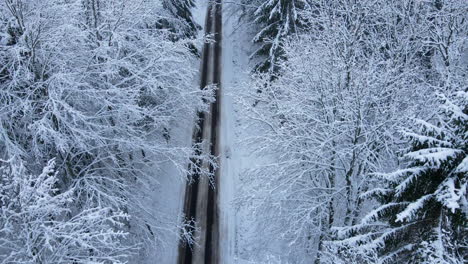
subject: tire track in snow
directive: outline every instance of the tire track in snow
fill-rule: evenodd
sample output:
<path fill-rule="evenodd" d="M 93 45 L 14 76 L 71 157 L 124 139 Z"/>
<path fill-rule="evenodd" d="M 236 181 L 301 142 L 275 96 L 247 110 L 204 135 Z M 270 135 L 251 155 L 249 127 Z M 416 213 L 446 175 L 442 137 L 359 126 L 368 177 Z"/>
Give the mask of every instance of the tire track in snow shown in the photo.
<path fill-rule="evenodd" d="M 214 176 L 213 182 L 215 186 L 211 186 L 209 180 L 205 177 L 201 177 L 200 173 L 196 172 L 192 176 L 193 182 L 186 186 L 184 205 L 184 213 L 187 218 L 196 220 L 198 229 L 196 231 L 197 245 L 192 248 L 186 244 L 180 244 L 179 249 L 178 264 L 212 264 L 219 263 L 219 220 L 218 197 L 218 188 L 220 179 L 219 170 L 209 164 L 205 164 L 198 160 L 193 160 L 193 162 L 202 167 L 209 170 Z M 193 140 L 196 145 L 206 141 L 210 143 L 209 151 L 212 156 L 219 156 L 219 150 L 218 141 L 219 137 L 220 91 L 221 87 L 222 25 L 222 7 L 221 0 L 215 0 L 208 5 L 205 27 L 206 35 L 214 35 L 214 42 L 208 42 L 204 44 L 201 67 L 201 77 L 200 86 L 202 90 L 208 85 L 215 85 L 219 88 L 215 90 L 215 100 L 210 107 L 210 113 L 205 113 L 202 112 L 198 114 L 198 123 L 193 136 Z"/>

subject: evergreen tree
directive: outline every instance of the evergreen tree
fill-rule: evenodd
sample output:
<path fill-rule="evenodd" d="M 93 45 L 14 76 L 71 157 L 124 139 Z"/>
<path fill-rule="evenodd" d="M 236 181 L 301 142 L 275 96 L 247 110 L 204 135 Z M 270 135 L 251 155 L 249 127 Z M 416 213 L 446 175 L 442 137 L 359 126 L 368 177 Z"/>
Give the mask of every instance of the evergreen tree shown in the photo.
<path fill-rule="evenodd" d="M 277 71 L 277 67 L 276 62 L 280 59 L 284 58 L 283 42 L 286 37 L 297 32 L 307 24 L 305 19 L 301 13 L 308 5 L 307 0 L 266 0 L 259 5 L 254 14 L 255 22 L 261 25 L 261 29 L 253 39 L 254 43 L 260 43 L 260 47 L 253 55 L 267 56 L 266 59 L 257 64 L 256 70 L 262 72 L 268 72 L 273 73 Z"/>
<path fill-rule="evenodd" d="M 162 23 L 164 26 L 169 28 L 175 32 L 180 37 L 186 37 L 191 38 L 195 37 L 197 31 L 199 27 L 195 22 L 193 18 L 191 10 L 195 5 L 195 0 L 162 0 L 163 6 L 170 14 L 172 18 L 170 19 L 163 19 Z"/>
<path fill-rule="evenodd" d="M 439 96 L 442 103 L 438 116 L 433 123 L 418 120 L 419 130 L 404 132 L 411 142 L 410 150 L 404 155 L 408 162 L 408 166 L 395 172 L 379 175 L 388 184 L 386 189 L 379 188 L 370 192 L 382 202 L 381 206 L 367 215 L 359 225 L 346 229 L 341 235 L 352 234 L 352 238 L 343 241 L 360 245 L 364 252 L 377 252 L 383 263 L 396 260 L 400 263 L 442 263 L 446 264 L 465 263 L 468 257 L 467 244 L 468 203 L 467 198 L 468 176 L 468 91 L 460 91 L 449 97 Z M 387 222 L 388 226 L 382 229 L 376 229 L 380 222 Z"/>

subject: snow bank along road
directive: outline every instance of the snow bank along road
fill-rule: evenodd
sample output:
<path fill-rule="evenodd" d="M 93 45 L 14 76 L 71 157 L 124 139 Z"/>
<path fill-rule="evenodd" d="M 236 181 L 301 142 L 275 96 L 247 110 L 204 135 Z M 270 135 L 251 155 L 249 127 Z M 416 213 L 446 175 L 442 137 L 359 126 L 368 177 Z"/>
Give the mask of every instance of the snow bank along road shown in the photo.
<path fill-rule="evenodd" d="M 184 206 L 184 213 L 187 218 L 196 220 L 197 224 L 196 237 L 196 241 L 197 245 L 192 248 L 184 243 L 179 246 L 178 264 L 202 264 L 219 263 L 219 228 L 218 189 L 220 179 L 219 170 L 214 167 L 210 164 L 203 163 L 200 161 L 196 161 L 204 170 L 208 170 L 213 173 L 214 177 L 212 183 L 207 177 L 203 177 L 198 173 L 192 175 L 193 181 L 186 186 Z M 203 150 L 216 157 L 220 154 L 218 141 L 220 128 L 219 127 L 220 100 L 221 78 L 221 56 L 222 48 L 221 44 L 222 34 L 222 7 L 221 0 L 214 0 L 208 5 L 205 26 L 206 35 L 213 36 L 214 41 L 210 41 L 204 44 L 203 49 L 201 68 L 201 80 L 200 85 L 202 90 L 208 85 L 216 85 L 218 88 L 215 93 L 215 101 L 211 104 L 209 113 L 199 113 L 199 123 L 195 129 L 193 137 L 194 143 L 198 144 L 202 142 L 206 142 L 210 143 L 207 148 Z"/>

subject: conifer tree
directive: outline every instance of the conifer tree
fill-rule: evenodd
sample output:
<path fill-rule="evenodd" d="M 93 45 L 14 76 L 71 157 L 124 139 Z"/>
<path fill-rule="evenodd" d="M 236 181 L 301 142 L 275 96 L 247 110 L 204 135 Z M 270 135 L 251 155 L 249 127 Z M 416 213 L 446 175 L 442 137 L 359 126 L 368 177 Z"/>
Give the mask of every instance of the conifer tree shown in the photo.
<path fill-rule="evenodd" d="M 191 38 L 195 36 L 199 26 L 195 22 L 193 18 L 191 10 L 195 5 L 195 0 L 163 0 L 163 6 L 170 14 L 174 19 L 164 20 L 163 23 L 180 36 L 185 37 Z"/>
<path fill-rule="evenodd" d="M 305 18 L 301 15 L 301 11 L 305 10 L 307 6 L 307 0 L 266 0 L 259 5 L 254 14 L 255 22 L 261 25 L 261 29 L 253 39 L 254 43 L 260 43 L 260 47 L 253 55 L 267 56 L 266 59 L 257 64 L 256 70 L 262 72 L 273 72 L 277 71 L 276 61 L 284 57 L 283 42 L 286 37 L 297 32 L 307 24 Z"/>
<path fill-rule="evenodd" d="M 364 252 L 377 252 L 381 261 L 385 263 L 396 260 L 400 263 L 436 263 L 451 264 L 464 263 L 468 259 L 467 242 L 468 202 L 467 203 L 468 172 L 468 91 L 460 91 L 449 97 L 439 95 L 441 106 L 437 118 L 432 122 L 417 120 L 420 128 L 415 131 L 407 131 L 403 134 L 410 139 L 411 145 L 410 149 L 404 156 L 408 161 L 408 165 L 404 168 L 391 173 L 378 175 L 388 184 L 386 189 L 379 188 L 369 192 L 380 201 L 382 205 L 364 217 L 360 225 L 342 230 L 341 235 L 353 234 L 351 238 L 343 241 L 349 245 L 354 246 L 360 245 Z M 383 222 L 389 223 L 385 228 L 375 228 Z"/>

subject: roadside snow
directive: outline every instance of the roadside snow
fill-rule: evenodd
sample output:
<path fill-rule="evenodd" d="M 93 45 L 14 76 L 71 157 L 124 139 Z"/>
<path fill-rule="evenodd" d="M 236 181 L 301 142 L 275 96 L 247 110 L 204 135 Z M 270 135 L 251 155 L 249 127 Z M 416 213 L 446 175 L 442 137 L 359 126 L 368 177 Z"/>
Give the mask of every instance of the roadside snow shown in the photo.
<path fill-rule="evenodd" d="M 228 3 L 224 2 L 223 7 L 223 52 L 222 67 L 221 114 L 220 123 L 221 129 L 220 144 L 222 156 L 220 158 L 220 184 L 219 188 L 220 224 L 220 255 L 223 264 L 240 264 L 253 263 L 242 259 L 242 252 L 246 249 L 249 236 L 255 234 L 249 231 L 252 227 L 253 219 L 234 204 L 238 194 L 238 188 L 242 174 L 247 168 L 251 168 L 259 162 L 258 158 L 252 156 L 246 148 L 242 147 L 241 140 L 256 132 L 243 130 L 247 121 L 242 115 L 241 106 L 239 102 L 239 96 L 242 91 L 242 86 L 250 77 L 250 71 L 252 67 L 249 62 L 249 57 L 253 50 L 251 39 L 247 26 L 239 21 L 239 6 L 232 2 Z"/>
<path fill-rule="evenodd" d="M 178 236 L 179 229 L 176 228 L 175 223 L 180 223 L 182 219 L 185 185 L 185 175 L 180 175 L 180 173 L 173 164 L 168 163 L 163 165 L 161 170 L 154 170 L 155 175 L 158 175 L 158 183 L 147 188 L 151 192 L 141 194 L 142 198 L 143 207 L 148 210 L 147 215 L 155 214 L 164 222 L 152 223 L 156 226 L 162 226 L 163 230 L 155 230 L 159 235 L 158 239 L 163 242 L 158 244 L 157 249 L 147 245 L 142 245 L 142 250 L 140 255 L 136 257 L 135 263 L 148 264 L 162 263 L 163 264 L 177 264 L 178 250 Z M 192 136 L 194 125 L 194 121 L 193 117 L 186 117 L 172 128 L 171 143 L 181 146 L 189 147 L 192 143 Z M 203 28 L 199 31 L 199 38 L 202 39 L 204 32 L 204 23 L 208 1 L 198 1 L 196 6 L 193 11 L 194 20 Z M 199 87 L 200 76 L 198 74 L 193 81 L 195 87 Z M 194 63 L 193 67 L 199 67 L 199 64 Z M 202 43 L 200 41 L 199 48 L 201 50 Z M 147 222 L 151 222 L 150 218 Z"/>

